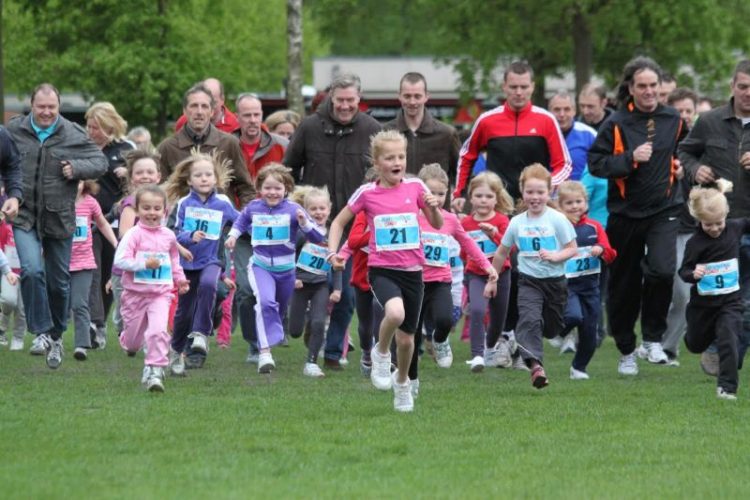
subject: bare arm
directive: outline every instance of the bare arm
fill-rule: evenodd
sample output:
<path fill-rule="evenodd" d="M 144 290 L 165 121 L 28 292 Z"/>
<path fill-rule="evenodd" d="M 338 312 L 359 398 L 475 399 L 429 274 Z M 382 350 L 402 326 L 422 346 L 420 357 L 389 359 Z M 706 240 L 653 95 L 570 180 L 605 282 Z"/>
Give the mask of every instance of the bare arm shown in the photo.
<path fill-rule="evenodd" d="M 110 225 L 107 221 L 103 214 L 100 213 L 94 220 L 97 227 L 102 234 L 112 245 L 115 249 L 117 247 L 118 243 L 117 237 L 115 235 L 113 230 Z"/>

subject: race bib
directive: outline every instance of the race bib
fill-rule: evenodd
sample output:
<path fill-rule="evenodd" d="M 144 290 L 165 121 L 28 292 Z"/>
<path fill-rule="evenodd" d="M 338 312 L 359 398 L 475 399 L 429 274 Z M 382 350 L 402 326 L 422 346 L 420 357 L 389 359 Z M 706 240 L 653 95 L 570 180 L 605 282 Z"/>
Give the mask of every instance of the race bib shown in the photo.
<path fill-rule="evenodd" d="M 420 245 L 419 228 L 416 214 L 412 213 L 406 214 L 380 215 L 374 218 L 374 232 L 376 248 L 377 251 L 388 251 L 418 249 Z"/>
<path fill-rule="evenodd" d="M 199 231 L 206 233 L 206 239 L 211 240 L 217 240 L 220 238 L 223 213 L 218 210 L 196 207 L 187 207 L 185 211 L 183 230 L 192 232 Z"/>
<path fill-rule="evenodd" d="M 88 221 L 88 217 L 84 216 L 76 216 L 75 221 L 76 221 L 76 225 L 72 242 L 79 242 L 86 241 L 88 236 L 89 226 Z"/>
<path fill-rule="evenodd" d="M 705 275 L 697 284 L 697 290 L 700 295 L 705 296 L 722 295 L 731 293 L 739 290 L 739 281 L 738 262 L 736 258 L 724 261 L 705 264 L 706 268 Z"/>
<path fill-rule="evenodd" d="M 134 272 L 134 283 L 150 285 L 172 285 L 173 281 L 171 265 L 171 261 L 168 253 L 164 252 L 143 252 L 139 251 L 136 256 L 138 260 L 144 260 L 154 257 L 160 260 L 160 266 L 155 269 L 146 269 Z"/>
<path fill-rule="evenodd" d="M 12 269 L 19 269 L 21 266 L 16 247 L 12 245 L 5 245 L 4 252 L 8 261 L 9 265 Z"/>
<path fill-rule="evenodd" d="M 252 242 L 252 246 L 262 246 L 284 244 L 290 242 L 290 216 L 287 214 L 257 214 L 253 215 Z"/>
<path fill-rule="evenodd" d="M 448 267 L 450 258 L 449 251 L 449 236 L 444 234 L 427 232 L 421 233 L 421 239 L 425 257 L 425 264 L 430 266 L 439 267 Z"/>
<path fill-rule="evenodd" d="M 477 230 L 469 231 L 468 234 L 476 243 L 479 247 L 483 254 L 488 257 L 492 257 L 496 251 L 498 247 L 498 245 L 486 235 L 486 233 L 480 229 L 481 230 Z"/>
<path fill-rule="evenodd" d="M 303 247 L 298 258 L 296 266 L 301 269 L 316 275 L 325 275 L 331 270 L 331 265 L 326 259 L 328 252 L 327 248 L 307 242 Z"/>
<path fill-rule="evenodd" d="M 464 265 L 460 255 L 461 248 L 457 241 L 453 237 L 449 237 L 449 264 L 452 270 L 455 271 L 463 269 Z"/>
<path fill-rule="evenodd" d="M 565 274 L 567 278 L 573 278 L 593 274 L 597 274 L 601 272 L 601 264 L 599 258 L 591 255 L 591 246 L 577 247 L 577 255 L 566 262 L 565 269 Z"/>
<path fill-rule="evenodd" d="M 557 241 L 552 227 L 545 225 L 541 226 L 527 225 L 519 227 L 518 240 L 519 256 L 524 257 L 539 257 L 539 250 L 548 250 L 553 251 L 557 250 Z"/>

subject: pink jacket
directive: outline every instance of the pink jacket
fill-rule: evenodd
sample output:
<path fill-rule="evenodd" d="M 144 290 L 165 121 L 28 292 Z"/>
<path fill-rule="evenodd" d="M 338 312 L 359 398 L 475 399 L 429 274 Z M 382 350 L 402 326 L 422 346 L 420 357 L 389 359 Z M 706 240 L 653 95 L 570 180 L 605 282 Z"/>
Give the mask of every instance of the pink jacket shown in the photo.
<path fill-rule="evenodd" d="M 122 277 L 123 289 L 143 295 L 163 295 L 172 292 L 175 284 L 185 280 L 185 276 L 179 260 L 176 237 L 172 231 L 163 226 L 153 227 L 144 226 L 140 220 L 136 226 L 126 233 L 118 246 L 115 256 L 114 264 L 124 271 Z M 146 259 L 152 256 L 158 257 L 161 261 L 161 266 L 156 269 L 147 269 L 145 265 Z"/>

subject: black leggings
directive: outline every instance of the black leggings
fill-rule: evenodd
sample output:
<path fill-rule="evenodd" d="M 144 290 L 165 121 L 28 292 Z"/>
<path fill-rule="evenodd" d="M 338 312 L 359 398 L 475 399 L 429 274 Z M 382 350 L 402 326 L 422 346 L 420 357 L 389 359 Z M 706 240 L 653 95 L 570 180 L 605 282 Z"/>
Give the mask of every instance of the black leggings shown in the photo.
<path fill-rule="evenodd" d="M 428 315 L 436 329 L 433 337 L 435 342 L 444 342 L 447 338 L 453 323 L 452 319 L 453 305 L 450 282 L 426 282 L 424 285 L 424 293 L 422 305 L 414 340 L 415 344 L 412 359 L 409 370 L 409 377 L 412 381 L 418 378 L 418 371 L 419 353 L 422 343 L 424 319 Z"/>
<path fill-rule="evenodd" d="M 313 284 L 304 283 L 302 288 L 294 290 L 288 316 L 288 326 L 290 335 L 294 338 L 300 337 L 304 331 L 306 319 L 306 311 L 309 311 L 310 329 L 310 338 L 308 344 L 307 362 L 316 364 L 319 351 L 323 345 L 326 322 L 328 315 L 329 290 L 327 281 Z"/>

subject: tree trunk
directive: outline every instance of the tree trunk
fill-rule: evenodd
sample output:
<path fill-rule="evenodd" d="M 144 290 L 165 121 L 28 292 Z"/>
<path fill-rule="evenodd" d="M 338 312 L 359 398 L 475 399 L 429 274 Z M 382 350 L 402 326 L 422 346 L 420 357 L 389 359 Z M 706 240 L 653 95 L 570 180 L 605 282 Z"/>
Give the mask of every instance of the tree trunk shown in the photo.
<path fill-rule="evenodd" d="M 286 90 L 287 98 L 287 107 L 303 116 L 305 113 L 302 91 L 302 43 L 303 39 L 302 22 L 302 0 L 287 0 L 287 39 L 288 47 L 287 51 L 288 73 Z"/>
<path fill-rule="evenodd" d="M 0 119 L 0 123 L 5 123 L 5 116 L 4 99 L 5 95 L 4 76 L 4 59 L 3 30 L 2 28 L 4 20 L 3 17 L 3 2 L 4 1 L 0 0 Z"/>
<path fill-rule="evenodd" d="M 165 88 L 159 92 L 159 101 L 157 106 L 156 129 L 156 136 L 163 139 L 167 134 L 167 117 L 169 102 L 169 90 Z M 167 4 L 168 0 L 157 0 L 157 11 L 161 24 L 160 40 L 159 45 L 163 51 L 167 44 L 168 27 L 169 20 L 166 18 L 167 12 Z"/>
<path fill-rule="evenodd" d="M 581 12 L 580 7 L 577 7 L 573 16 L 572 32 L 574 47 L 575 85 L 575 96 L 579 94 L 582 88 L 591 78 L 593 58 L 593 47 L 591 30 L 583 13 Z"/>

